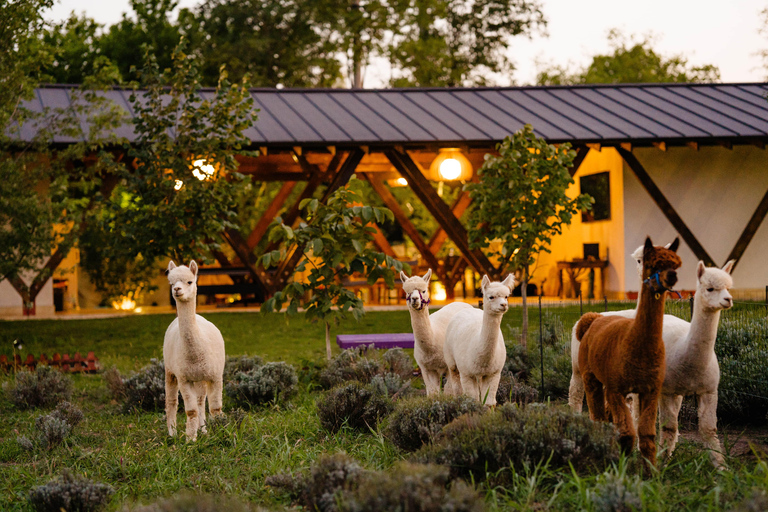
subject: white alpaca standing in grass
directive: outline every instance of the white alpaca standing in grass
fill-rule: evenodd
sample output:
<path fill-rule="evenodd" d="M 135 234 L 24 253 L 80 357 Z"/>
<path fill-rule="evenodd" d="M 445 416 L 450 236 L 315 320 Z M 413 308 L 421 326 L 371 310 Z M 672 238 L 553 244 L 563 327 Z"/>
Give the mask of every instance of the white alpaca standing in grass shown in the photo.
<path fill-rule="evenodd" d="M 170 436 L 175 436 L 179 390 L 182 394 L 187 418 L 186 427 L 186 435 L 189 440 L 196 440 L 198 428 L 205 432 L 205 404 L 207 395 L 211 417 L 222 413 L 222 393 L 225 358 L 224 340 L 220 332 L 211 322 L 196 314 L 196 283 L 198 267 L 195 261 L 191 261 L 189 267 L 176 265 L 170 260 L 167 273 L 173 296 L 177 305 L 177 317 L 170 325 L 165 334 L 163 350 L 166 379 L 165 387 L 167 428 Z"/>
<path fill-rule="evenodd" d="M 407 277 L 403 271 L 400 275 L 408 306 L 414 338 L 414 357 L 420 369 L 425 384 L 427 395 L 440 394 L 442 378 L 447 372 L 447 367 L 444 360 L 443 347 L 447 327 L 456 312 L 467 308 L 472 309 L 471 305 L 460 302 L 455 302 L 447 305 L 430 315 L 428 310 L 429 298 L 429 284 L 432 273 L 431 269 L 422 277 L 417 276 Z M 450 384 L 446 383 L 445 393 L 451 394 Z"/>
<path fill-rule="evenodd" d="M 444 346 L 445 360 L 447 365 L 453 394 L 463 393 L 491 406 L 496 405 L 496 395 L 502 370 L 506 359 L 506 350 L 500 326 L 503 315 L 508 309 L 508 299 L 515 284 L 514 276 L 510 275 L 502 282 L 491 282 L 487 275 L 482 279 L 483 311 L 473 308 L 461 310 L 454 315 L 447 329 Z"/>
<path fill-rule="evenodd" d="M 662 430 L 660 446 L 669 456 L 673 452 L 678 438 L 678 418 L 683 396 L 698 395 L 699 434 L 709 449 L 710 458 L 716 467 L 722 467 L 724 459 L 716 430 L 717 391 L 719 384 L 719 365 L 714 351 L 720 312 L 731 307 L 733 303 L 729 290 L 732 285 L 731 271 L 735 262 L 731 259 L 722 269 L 708 268 L 700 261 L 697 266 L 697 287 L 695 295 L 692 319 L 690 323 L 672 315 L 663 315 L 663 337 L 666 355 L 666 371 L 659 404 L 659 419 Z M 573 410 L 580 412 L 583 404 L 584 388 L 578 366 L 578 357 L 572 357 L 573 373 L 569 393 L 569 404 Z M 602 313 L 634 318 L 636 309 Z M 642 268 L 642 246 L 631 255 Z M 572 354 L 578 354 L 579 342 L 575 339 L 575 325 L 571 344 Z"/>

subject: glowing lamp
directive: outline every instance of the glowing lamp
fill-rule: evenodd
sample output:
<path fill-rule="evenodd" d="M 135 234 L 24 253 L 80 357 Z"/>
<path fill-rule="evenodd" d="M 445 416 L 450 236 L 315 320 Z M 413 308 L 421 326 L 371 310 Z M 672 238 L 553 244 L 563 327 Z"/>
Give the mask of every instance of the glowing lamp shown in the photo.
<path fill-rule="evenodd" d="M 198 159 L 193 162 L 193 175 L 201 181 L 205 181 L 213 176 L 215 172 L 214 166 L 202 159 Z"/>
<path fill-rule="evenodd" d="M 437 156 L 430 165 L 428 176 L 431 179 L 437 181 L 453 181 L 457 180 L 464 181 L 471 179 L 473 170 L 471 163 L 458 148 L 441 148 Z"/>
<path fill-rule="evenodd" d="M 403 187 L 408 186 L 408 182 L 406 178 L 400 177 L 401 178 L 387 180 L 387 184 L 391 187 Z"/>

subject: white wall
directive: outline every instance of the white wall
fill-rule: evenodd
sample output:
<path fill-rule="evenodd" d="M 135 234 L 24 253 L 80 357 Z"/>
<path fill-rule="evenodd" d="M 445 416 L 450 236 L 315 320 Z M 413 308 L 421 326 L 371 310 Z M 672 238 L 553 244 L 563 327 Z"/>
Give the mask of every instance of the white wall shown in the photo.
<path fill-rule="evenodd" d="M 719 147 L 705 147 L 697 151 L 690 148 L 670 148 L 666 151 L 650 148 L 637 148 L 633 152 L 658 187 L 718 266 L 722 266 L 768 188 L 768 152 L 752 146 L 736 146 L 731 150 Z M 629 254 L 641 244 L 649 234 L 656 245 L 671 242 L 678 234 L 625 163 L 624 167 L 625 253 Z M 768 283 L 768 265 L 764 264 L 768 251 L 768 219 L 766 219 L 756 234 L 734 272 L 734 289 L 741 290 L 763 289 Z M 681 248 L 678 252 L 683 260 L 678 289 L 695 290 L 695 268 L 698 260 L 681 238 Z M 628 265 L 625 269 L 626 290 L 638 291 L 639 283 L 634 266 Z"/>
<path fill-rule="evenodd" d="M 6 279 L 0 283 L 0 316 L 5 317 L 23 316 L 23 305 L 21 297 Z M 50 278 L 36 298 L 36 312 L 37 316 L 49 316 L 54 314 L 55 310 L 53 302 L 53 288 L 52 284 L 53 280 Z M 26 281 L 29 282 L 31 279 L 27 277 Z"/>

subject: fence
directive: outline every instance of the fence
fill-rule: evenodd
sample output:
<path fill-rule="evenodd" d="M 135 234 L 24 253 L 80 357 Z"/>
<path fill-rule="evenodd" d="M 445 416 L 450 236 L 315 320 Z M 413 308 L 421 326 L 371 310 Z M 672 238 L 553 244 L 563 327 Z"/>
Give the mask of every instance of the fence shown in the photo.
<path fill-rule="evenodd" d="M 719 410 L 735 414 L 745 414 L 755 419 L 765 420 L 768 408 L 768 302 L 736 301 L 731 309 L 722 311 L 715 348 L 721 371 Z M 535 374 L 531 380 L 538 383 L 542 397 L 560 398 L 566 394 L 571 372 L 571 330 L 583 313 L 635 309 L 636 301 L 587 300 L 583 301 L 554 301 L 540 298 L 533 300 L 529 312 L 529 328 L 528 333 L 529 347 L 538 344 L 538 350 L 528 353 L 537 358 Z M 665 313 L 673 315 L 690 322 L 693 310 L 693 298 L 676 300 L 671 298 L 666 301 Z M 512 318 L 504 338 L 513 339 L 519 334 L 517 319 Z"/>

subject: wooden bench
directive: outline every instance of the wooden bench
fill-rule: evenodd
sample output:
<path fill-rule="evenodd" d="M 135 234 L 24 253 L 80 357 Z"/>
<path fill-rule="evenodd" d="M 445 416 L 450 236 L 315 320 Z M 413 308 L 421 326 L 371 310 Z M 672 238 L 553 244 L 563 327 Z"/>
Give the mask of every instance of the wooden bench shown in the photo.
<path fill-rule="evenodd" d="M 375 334 L 357 334 L 337 335 L 337 344 L 342 350 L 364 346 L 372 346 L 377 349 L 404 348 L 414 348 L 414 337 L 412 333 L 379 333 Z"/>

